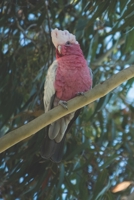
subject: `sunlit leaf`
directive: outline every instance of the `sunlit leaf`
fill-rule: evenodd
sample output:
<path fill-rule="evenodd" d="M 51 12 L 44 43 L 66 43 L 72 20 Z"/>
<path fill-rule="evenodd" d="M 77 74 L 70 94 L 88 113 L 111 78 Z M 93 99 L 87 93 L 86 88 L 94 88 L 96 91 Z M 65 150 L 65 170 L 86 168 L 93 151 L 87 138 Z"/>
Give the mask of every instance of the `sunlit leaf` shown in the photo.
<path fill-rule="evenodd" d="M 127 189 L 132 183 L 133 185 L 133 182 L 131 181 L 126 181 L 122 182 L 116 185 L 111 191 L 114 193 Z"/>

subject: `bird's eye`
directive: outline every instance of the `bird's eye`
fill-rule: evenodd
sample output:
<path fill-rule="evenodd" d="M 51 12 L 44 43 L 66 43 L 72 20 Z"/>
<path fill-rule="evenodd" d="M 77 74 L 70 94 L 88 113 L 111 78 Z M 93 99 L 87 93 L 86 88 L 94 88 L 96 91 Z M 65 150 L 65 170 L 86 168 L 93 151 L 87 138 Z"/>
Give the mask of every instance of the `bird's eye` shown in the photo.
<path fill-rule="evenodd" d="M 68 40 L 66 43 L 66 45 L 70 45 L 71 44 Z"/>

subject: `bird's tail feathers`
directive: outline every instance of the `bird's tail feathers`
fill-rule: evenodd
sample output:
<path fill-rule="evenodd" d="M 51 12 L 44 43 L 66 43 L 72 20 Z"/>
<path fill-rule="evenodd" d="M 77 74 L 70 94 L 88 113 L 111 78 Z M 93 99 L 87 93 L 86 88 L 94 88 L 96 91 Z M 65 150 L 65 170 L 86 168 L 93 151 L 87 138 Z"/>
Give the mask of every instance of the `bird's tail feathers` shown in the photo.
<path fill-rule="evenodd" d="M 45 136 L 44 142 L 41 149 L 41 156 L 46 159 L 49 159 L 54 162 L 59 163 L 61 161 L 63 154 L 64 149 L 65 135 L 64 136 L 60 143 L 55 142 L 55 140 L 51 140 L 48 136 L 48 134 L 46 134 L 46 138 Z"/>

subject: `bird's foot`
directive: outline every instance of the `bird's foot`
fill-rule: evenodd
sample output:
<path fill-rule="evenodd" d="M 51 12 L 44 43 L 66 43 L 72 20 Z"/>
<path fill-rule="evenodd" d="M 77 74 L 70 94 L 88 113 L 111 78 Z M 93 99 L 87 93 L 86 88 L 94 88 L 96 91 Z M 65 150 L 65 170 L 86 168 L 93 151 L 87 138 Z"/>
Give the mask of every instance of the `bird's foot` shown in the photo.
<path fill-rule="evenodd" d="M 84 92 L 79 92 L 75 95 L 80 96 L 84 96 Z"/>
<path fill-rule="evenodd" d="M 68 106 L 66 101 L 64 101 L 60 100 L 59 102 L 59 106 L 60 104 L 63 108 L 68 109 Z"/>

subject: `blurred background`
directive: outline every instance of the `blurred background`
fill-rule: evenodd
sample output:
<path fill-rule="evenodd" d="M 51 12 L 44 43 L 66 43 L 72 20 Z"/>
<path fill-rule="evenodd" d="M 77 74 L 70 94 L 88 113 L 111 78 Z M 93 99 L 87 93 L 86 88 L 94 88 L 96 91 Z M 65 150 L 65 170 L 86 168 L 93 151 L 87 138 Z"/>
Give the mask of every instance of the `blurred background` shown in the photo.
<path fill-rule="evenodd" d="M 62 30 L 66 29 L 75 35 L 80 44 L 86 59 L 93 72 L 93 87 L 97 84 L 99 84 L 130 65 L 134 64 L 134 0 L 94 0 L 89 1 L 85 0 L 51 0 L 47 1 L 43 0 L 5 0 L 0 2 L 0 110 L 0 137 L 13 130 L 27 123 L 40 115 L 44 112 L 43 101 L 43 89 L 47 70 L 55 58 L 55 50 L 51 40 L 51 30 L 57 27 Z M 111 189 L 117 184 L 125 180 L 133 181 L 134 176 L 134 87 L 133 78 L 118 86 L 118 88 L 84 108 L 67 136 L 63 159 L 60 164 L 55 164 L 50 161 L 43 160 L 40 155 L 40 149 L 44 135 L 44 129 L 33 136 L 17 144 L 0 154 L 0 200 L 65 200 L 110 200 L 115 199 L 120 200 L 123 195 L 128 195 L 133 192 L 134 187 L 130 186 L 127 190 L 112 194 Z"/>

